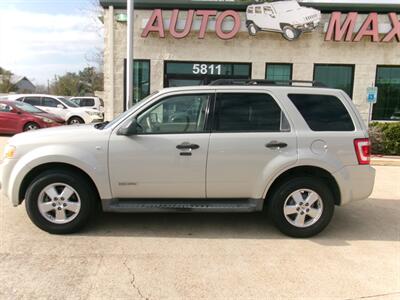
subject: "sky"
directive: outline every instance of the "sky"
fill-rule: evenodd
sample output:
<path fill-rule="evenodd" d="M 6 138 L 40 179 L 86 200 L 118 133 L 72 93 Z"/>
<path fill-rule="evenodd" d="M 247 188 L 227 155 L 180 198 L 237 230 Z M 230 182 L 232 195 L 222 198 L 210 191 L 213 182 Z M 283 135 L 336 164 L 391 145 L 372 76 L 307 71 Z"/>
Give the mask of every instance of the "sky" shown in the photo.
<path fill-rule="evenodd" d="M 88 57 L 93 57 L 94 53 L 103 47 L 103 34 L 102 25 L 96 18 L 95 6 L 96 0 L 0 0 L 0 66 L 7 69 L 20 76 L 26 76 L 36 84 L 47 84 L 48 80 L 52 80 L 55 75 L 62 75 L 68 72 L 75 72 L 93 63 L 88 61 Z M 322 2 L 387 3 L 400 3 L 400 0 L 305 0 L 302 2 Z"/>
<path fill-rule="evenodd" d="M 42 84 L 47 85 L 47 81 L 53 79 L 55 75 L 61 75 L 67 72 L 74 72 L 82 69 L 90 64 L 95 64 L 89 60 L 97 51 L 103 47 L 103 37 L 102 24 L 96 19 L 95 0 L 0 0 L 0 66 L 11 71 L 17 75 L 26 76 L 36 84 Z"/>

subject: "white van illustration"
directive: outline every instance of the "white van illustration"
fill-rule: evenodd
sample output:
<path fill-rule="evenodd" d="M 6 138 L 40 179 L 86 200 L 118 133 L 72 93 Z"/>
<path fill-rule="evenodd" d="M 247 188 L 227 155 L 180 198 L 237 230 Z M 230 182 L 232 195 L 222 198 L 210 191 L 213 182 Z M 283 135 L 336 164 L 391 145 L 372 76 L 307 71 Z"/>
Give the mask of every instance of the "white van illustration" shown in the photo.
<path fill-rule="evenodd" d="M 280 32 L 284 38 L 290 41 L 297 39 L 301 34 L 303 32 L 309 32 L 314 30 L 319 24 L 321 20 L 321 12 L 315 9 L 300 6 L 298 2 L 290 0 L 291 1 L 283 1 L 267 2 L 258 4 L 248 5 L 246 13 L 246 24 L 250 35 L 256 35 L 258 31 L 267 31 Z"/>

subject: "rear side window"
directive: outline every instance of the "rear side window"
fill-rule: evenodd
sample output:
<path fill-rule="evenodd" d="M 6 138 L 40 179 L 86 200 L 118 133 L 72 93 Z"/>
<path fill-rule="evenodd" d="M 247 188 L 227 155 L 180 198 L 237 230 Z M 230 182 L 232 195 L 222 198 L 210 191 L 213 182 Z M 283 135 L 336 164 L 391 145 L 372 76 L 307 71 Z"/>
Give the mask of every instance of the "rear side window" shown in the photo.
<path fill-rule="evenodd" d="M 42 107 L 43 106 L 48 107 L 52 107 L 56 108 L 60 103 L 54 99 L 52 98 L 44 97 L 42 101 L 43 101 Z"/>
<path fill-rule="evenodd" d="M 267 94 L 245 93 L 222 93 L 217 95 L 217 102 L 216 106 L 214 130 L 218 132 L 274 132 L 287 131 L 287 128 L 282 128 L 282 126 L 288 127 L 288 123 L 283 124 L 286 120 L 280 108 L 271 96 Z"/>
<path fill-rule="evenodd" d="M 30 104 L 34 106 L 40 106 L 41 104 L 41 98 L 39 97 L 25 97 L 24 100 L 24 102 Z"/>
<path fill-rule="evenodd" d="M 80 106 L 85 107 L 90 107 L 95 105 L 94 99 L 92 98 L 89 98 L 85 99 L 81 99 Z"/>
<path fill-rule="evenodd" d="M 289 94 L 288 96 L 306 121 L 311 130 L 316 131 L 354 131 L 355 128 L 352 120 L 347 110 L 339 98 L 329 95 L 294 94 Z"/>

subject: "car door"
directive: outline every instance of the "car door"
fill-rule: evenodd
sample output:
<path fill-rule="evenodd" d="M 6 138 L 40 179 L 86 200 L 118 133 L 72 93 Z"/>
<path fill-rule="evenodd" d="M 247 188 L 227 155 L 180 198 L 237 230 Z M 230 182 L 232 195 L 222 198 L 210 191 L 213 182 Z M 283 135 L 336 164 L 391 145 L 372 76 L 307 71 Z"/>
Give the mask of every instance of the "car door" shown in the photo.
<path fill-rule="evenodd" d="M 25 97 L 20 100 L 18 98 L 18 101 L 23 101 L 21 102 L 27 103 L 34 106 L 39 108 L 40 109 L 42 108 L 42 104 L 41 97 L 39 96 L 28 96 L 26 97 Z"/>
<path fill-rule="evenodd" d="M 214 119 L 209 148 L 207 166 L 207 184 L 206 189 L 208 198 L 242 198 L 261 199 L 267 184 L 266 175 L 285 164 L 285 161 L 291 161 L 289 165 L 297 161 L 297 141 L 295 132 L 291 129 L 288 119 L 272 95 L 266 92 L 247 91 L 243 92 L 229 92 L 221 91 L 217 93 Z"/>
<path fill-rule="evenodd" d="M 0 103 L 0 132 L 3 133 L 15 133 L 19 131 L 21 129 L 17 128 L 20 126 L 20 119 L 21 119 L 18 113 L 9 105 L 2 103 Z"/>
<path fill-rule="evenodd" d="M 65 120 L 67 114 L 67 110 L 64 104 L 63 104 L 59 101 L 53 98 L 49 97 L 42 97 L 42 105 L 40 108 L 45 111 L 60 117 Z"/>
<path fill-rule="evenodd" d="M 254 19 L 253 19 L 255 24 L 262 30 L 264 30 L 266 25 L 266 21 L 264 16 L 262 6 L 255 6 L 254 9 Z"/>
<path fill-rule="evenodd" d="M 205 198 L 205 175 L 206 161 L 210 132 L 206 128 L 208 108 L 213 97 L 213 93 L 201 91 L 176 95 L 164 96 L 143 111 L 134 116 L 137 120 L 141 132 L 133 136 L 120 136 L 115 130 L 111 135 L 109 147 L 109 169 L 113 198 Z"/>
<path fill-rule="evenodd" d="M 278 30 L 280 29 L 279 25 L 279 21 L 274 10 L 272 6 L 268 5 L 264 5 L 266 6 L 263 6 L 263 25 L 266 30 Z"/>

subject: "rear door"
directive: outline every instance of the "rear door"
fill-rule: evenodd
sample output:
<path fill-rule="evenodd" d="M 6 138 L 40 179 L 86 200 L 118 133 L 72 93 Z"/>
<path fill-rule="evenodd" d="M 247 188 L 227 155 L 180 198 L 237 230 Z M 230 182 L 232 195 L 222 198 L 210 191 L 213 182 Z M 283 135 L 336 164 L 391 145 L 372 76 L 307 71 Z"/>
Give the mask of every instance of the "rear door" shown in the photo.
<path fill-rule="evenodd" d="M 297 142 L 296 135 L 284 113 L 272 95 L 266 92 L 243 91 L 239 92 L 229 92 L 221 91 L 217 93 L 213 125 L 210 141 L 207 165 L 207 172 L 206 189 L 208 198 L 247 198 L 260 199 L 263 195 L 265 187 L 267 174 L 278 168 L 293 164 L 297 161 Z"/>

